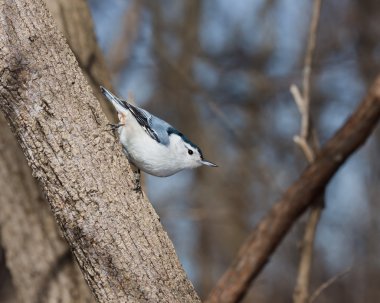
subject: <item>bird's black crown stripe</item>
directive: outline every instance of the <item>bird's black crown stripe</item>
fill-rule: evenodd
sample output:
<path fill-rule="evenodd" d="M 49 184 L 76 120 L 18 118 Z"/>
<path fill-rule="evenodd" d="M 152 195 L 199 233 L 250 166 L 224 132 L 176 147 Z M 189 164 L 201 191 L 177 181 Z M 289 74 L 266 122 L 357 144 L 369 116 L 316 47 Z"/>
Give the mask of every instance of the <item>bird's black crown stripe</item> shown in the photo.
<path fill-rule="evenodd" d="M 200 155 L 200 156 L 203 161 L 203 155 L 199 147 L 190 141 L 187 137 L 177 130 L 172 127 L 169 127 L 167 131 L 168 135 L 175 134 L 181 137 L 185 143 L 189 144 L 191 146 L 195 149 L 197 150 Z"/>

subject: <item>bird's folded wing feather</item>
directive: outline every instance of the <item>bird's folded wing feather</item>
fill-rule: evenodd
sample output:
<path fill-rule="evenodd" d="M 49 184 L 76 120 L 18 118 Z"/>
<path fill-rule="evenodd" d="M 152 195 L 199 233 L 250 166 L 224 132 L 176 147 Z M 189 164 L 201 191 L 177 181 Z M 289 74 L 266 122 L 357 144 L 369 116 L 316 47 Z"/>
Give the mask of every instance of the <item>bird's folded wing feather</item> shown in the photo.
<path fill-rule="evenodd" d="M 144 110 L 134 106 L 130 104 L 128 104 L 128 108 L 139 124 L 143 127 L 147 134 L 159 143 L 161 143 L 161 142 L 157 134 L 152 128 L 151 119 L 152 121 L 152 115 L 147 112 Z"/>

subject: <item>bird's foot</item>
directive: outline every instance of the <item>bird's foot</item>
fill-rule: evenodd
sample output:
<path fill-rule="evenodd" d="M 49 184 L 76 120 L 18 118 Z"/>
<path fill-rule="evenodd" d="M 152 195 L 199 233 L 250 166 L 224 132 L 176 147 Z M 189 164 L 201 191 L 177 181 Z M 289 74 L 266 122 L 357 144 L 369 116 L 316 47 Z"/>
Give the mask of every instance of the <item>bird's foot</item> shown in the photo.
<path fill-rule="evenodd" d="M 138 170 L 134 172 L 135 184 L 134 191 L 137 192 L 141 192 L 141 184 L 140 179 L 141 181 L 141 176 L 140 169 L 138 169 Z"/>
<path fill-rule="evenodd" d="M 115 130 L 116 130 L 120 127 L 125 125 L 122 123 L 115 124 L 109 123 L 108 122 L 107 126 L 110 126 L 110 130 L 114 131 Z"/>

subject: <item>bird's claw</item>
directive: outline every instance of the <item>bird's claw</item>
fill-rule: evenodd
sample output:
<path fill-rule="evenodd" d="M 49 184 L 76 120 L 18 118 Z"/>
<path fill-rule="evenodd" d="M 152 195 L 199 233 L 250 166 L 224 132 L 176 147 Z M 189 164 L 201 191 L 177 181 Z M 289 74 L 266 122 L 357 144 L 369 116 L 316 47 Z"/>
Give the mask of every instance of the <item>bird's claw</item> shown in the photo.
<path fill-rule="evenodd" d="M 141 192 L 141 188 L 142 190 L 140 183 L 136 184 L 136 185 L 133 189 L 136 193 Z"/>
<path fill-rule="evenodd" d="M 141 181 L 140 183 L 141 176 L 140 169 L 138 169 L 135 173 L 135 186 L 133 190 L 136 192 L 141 192 Z"/>
<path fill-rule="evenodd" d="M 118 129 L 120 127 L 125 125 L 121 123 L 116 124 L 108 123 L 107 126 L 110 126 L 110 130 L 111 130 L 113 131 Z"/>

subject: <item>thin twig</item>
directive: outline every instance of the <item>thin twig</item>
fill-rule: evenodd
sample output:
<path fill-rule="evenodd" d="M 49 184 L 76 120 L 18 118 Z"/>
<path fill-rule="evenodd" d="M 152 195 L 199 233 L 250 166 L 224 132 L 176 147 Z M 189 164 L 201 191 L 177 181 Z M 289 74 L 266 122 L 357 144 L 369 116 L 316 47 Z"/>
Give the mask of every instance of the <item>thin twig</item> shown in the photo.
<path fill-rule="evenodd" d="M 309 163 L 313 163 L 316 157 L 318 150 L 319 143 L 317 138 L 316 131 L 312 126 L 312 121 L 310 113 L 310 95 L 311 79 L 312 63 L 316 42 L 317 30 L 321 6 L 321 0 L 314 0 L 312 17 L 310 25 L 307 47 L 304 63 L 303 74 L 303 92 L 301 94 L 297 86 L 292 85 L 290 89 L 301 115 L 301 126 L 300 135 L 294 137 L 294 141 L 300 147 Z M 322 193 L 317 199 L 318 201 L 311 210 L 305 230 L 303 240 L 301 251 L 301 255 L 293 298 L 294 303 L 304 303 L 308 301 L 311 272 L 311 268 L 313 257 L 313 248 L 316 231 L 324 203 L 324 198 Z"/>
<path fill-rule="evenodd" d="M 314 205 L 310 212 L 310 213 L 305 230 L 304 235 L 302 242 L 302 248 L 298 272 L 297 276 L 296 285 L 294 291 L 293 298 L 295 303 L 301 302 L 303 303 L 308 302 L 309 295 L 309 291 L 311 272 L 311 268 L 313 257 L 313 250 L 316 231 L 323 207 L 323 196 L 319 196 L 320 202 Z"/>
<path fill-rule="evenodd" d="M 301 93 L 299 89 L 296 85 L 292 84 L 290 88 L 290 92 L 292 93 L 294 100 L 295 101 L 298 108 L 301 116 L 303 115 L 305 111 L 304 100 Z"/>
<path fill-rule="evenodd" d="M 314 302 L 320 295 L 320 294 L 334 283 L 339 279 L 340 279 L 350 272 L 352 269 L 352 267 L 351 267 L 346 270 L 334 276 L 318 287 L 311 296 L 309 302 L 310 303 Z"/>
<path fill-rule="evenodd" d="M 320 11 L 321 5 L 322 0 L 314 0 L 313 7 L 313 13 L 310 25 L 309 36 L 304 64 L 303 75 L 303 95 L 305 111 L 305 116 L 302 117 L 302 136 L 308 138 L 307 136 L 311 134 L 309 130 L 310 126 L 310 120 L 309 116 L 310 110 L 309 111 L 310 103 L 310 93 L 311 73 L 312 63 L 316 42 L 317 29 L 320 15 Z"/>
<path fill-rule="evenodd" d="M 305 139 L 299 136 L 294 136 L 293 141 L 301 148 L 304 153 L 305 156 L 309 163 L 313 162 L 315 158 L 315 152 Z"/>

